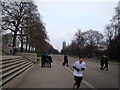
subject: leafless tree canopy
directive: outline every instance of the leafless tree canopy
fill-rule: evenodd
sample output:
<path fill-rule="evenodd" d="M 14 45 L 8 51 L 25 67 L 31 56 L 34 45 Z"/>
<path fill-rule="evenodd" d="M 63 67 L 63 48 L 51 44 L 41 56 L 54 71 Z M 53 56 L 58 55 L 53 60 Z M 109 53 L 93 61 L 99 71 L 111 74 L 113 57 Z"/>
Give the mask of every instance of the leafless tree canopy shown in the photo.
<path fill-rule="evenodd" d="M 37 9 L 37 6 L 33 3 L 35 2 L 14 2 L 16 1 L 12 2 L 11 1 L 7 2 L 0 2 L 0 4 L 2 7 L 2 24 L 1 22 L 2 30 L 4 31 L 8 30 L 12 32 L 13 36 L 12 45 L 14 47 L 16 47 L 16 40 L 19 40 L 20 42 L 21 47 L 20 50 L 23 51 L 23 48 L 25 44 L 26 46 L 26 52 L 29 48 L 29 52 L 31 47 L 35 49 L 35 51 L 41 52 L 44 51 L 48 51 L 49 47 L 51 47 L 50 43 L 49 45 L 49 40 L 45 26 L 46 25 L 42 22 L 41 17 Z"/>
<path fill-rule="evenodd" d="M 97 47 L 102 46 L 102 42 L 101 42 L 103 38 L 103 35 L 97 31 L 93 30 L 89 30 L 85 32 L 81 32 L 81 30 L 78 30 L 75 34 L 75 38 L 73 39 L 71 44 L 66 48 L 65 53 L 68 53 L 73 55 L 82 56 L 80 55 L 84 56 L 91 57 L 94 55 L 94 51 L 95 51 Z"/>
<path fill-rule="evenodd" d="M 105 32 L 104 36 L 102 33 L 101 33 L 97 31 L 93 30 L 89 30 L 85 32 L 81 32 L 81 30 L 79 30 L 75 33 L 75 37 L 72 41 L 70 45 L 68 45 L 66 49 L 60 51 L 63 53 L 66 53 L 71 55 L 80 56 L 91 57 L 96 56 L 100 56 L 104 54 L 108 55 L 109 58 L 116 59 L 120 59 L 120 54 L 119 56 L 120 50 L 120 5 L 119 6 L 115 8 L 115 14 L 110 22 L 110 24 L 106 25 Z M 103 54 L 103 49 L 106 52 L 104 53 Z M 120 2 L 118 3 L 120 4 Z"/>

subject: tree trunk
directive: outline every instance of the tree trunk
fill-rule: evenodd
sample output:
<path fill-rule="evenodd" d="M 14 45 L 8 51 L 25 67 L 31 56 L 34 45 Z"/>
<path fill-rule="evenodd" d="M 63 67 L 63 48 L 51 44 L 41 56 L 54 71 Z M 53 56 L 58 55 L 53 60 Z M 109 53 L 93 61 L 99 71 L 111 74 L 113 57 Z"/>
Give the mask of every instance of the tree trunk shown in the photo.
<path fill-rule="evenodd" d="M 35 48 L 35 52 L 37 52 L 37 48 Z"/>
<path fill-rule="evenodd" d="M 15 47 L 16 45 L 16 43 L 17 31 L 14 32 L 13 41 L 13 45 L 11 46 Z"/>
<path fill-rule="evenodd" d="M 30 51 L 30 43 L 29 45 L 29 53 Z"/>
<path fill-rule="evenodd" d="M 28 36 L 26 36 L 26 51 L 27 53 L 28 43 Z"/>
<path fill-rule="evenodd" d="M 16 41 L 17 33 L 19 29 L 18 30 L 19 24 L 19 19 L 18 22 L 15 28 L 15 30 L 13 38 L 13 47 L 16 47 Z"/>
<path fill-rule="evenodd" d="M 21 47 L 20 51 L 23 52 L 23 40 L 21 40 Z"/>

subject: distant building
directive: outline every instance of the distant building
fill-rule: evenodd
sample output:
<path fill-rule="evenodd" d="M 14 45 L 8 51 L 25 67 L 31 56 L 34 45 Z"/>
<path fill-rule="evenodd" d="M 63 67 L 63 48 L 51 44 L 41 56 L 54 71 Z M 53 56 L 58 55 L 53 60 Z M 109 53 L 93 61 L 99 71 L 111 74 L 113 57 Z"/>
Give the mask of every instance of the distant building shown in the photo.
<path fill-rule="evenodd" d="M 64 40 L 63 43 L 62 50 L 65 50 L 66 48 L 66 42 Z"/>

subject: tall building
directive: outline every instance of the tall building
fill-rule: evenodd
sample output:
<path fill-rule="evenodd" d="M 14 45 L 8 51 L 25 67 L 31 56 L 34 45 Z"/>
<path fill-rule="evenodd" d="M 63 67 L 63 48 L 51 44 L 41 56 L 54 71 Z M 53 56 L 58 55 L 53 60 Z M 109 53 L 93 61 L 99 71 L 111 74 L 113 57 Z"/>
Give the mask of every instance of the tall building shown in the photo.
<path fill-rule="evenodd" d="M 64 40 L 63 43 L 62 50 L 65 50 L 66 48 L 66 42 Z"/>

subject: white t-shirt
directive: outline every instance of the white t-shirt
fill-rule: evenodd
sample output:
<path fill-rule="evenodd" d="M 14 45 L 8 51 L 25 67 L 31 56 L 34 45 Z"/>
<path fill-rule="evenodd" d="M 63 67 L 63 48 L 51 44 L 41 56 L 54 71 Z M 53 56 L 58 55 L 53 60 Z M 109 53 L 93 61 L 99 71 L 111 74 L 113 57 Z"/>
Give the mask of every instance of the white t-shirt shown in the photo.
<path fill-rule="evenodd" d="M 81 62 L 77 61 L 72 65 L 75 67 L 79 69 L 79 71 L 76 71 L 74 68 L 74 74 L 73 72 L 74 76 L 83 77 L 83 72 L 85 72 L 80 69 L 83 68 L 87 68 L 85 66 L 85 62 L 79 63 Z"/>

